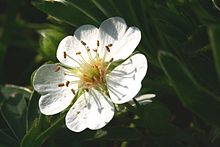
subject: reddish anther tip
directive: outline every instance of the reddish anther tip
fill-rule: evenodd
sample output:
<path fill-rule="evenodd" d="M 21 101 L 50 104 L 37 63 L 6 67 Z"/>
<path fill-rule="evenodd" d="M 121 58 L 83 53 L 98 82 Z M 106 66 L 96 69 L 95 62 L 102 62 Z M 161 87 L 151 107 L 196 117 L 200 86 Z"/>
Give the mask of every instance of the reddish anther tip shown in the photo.
<path fill-rule="evenodd" d="M 110 51 L 110 50 L 109 46 L 105 46 L 106 49 L 109 53 Z"/>
<path fill-rule="evenodd" d="M 68 80 L 66 83 L 66 87 L 68 87 L 70 83 Z"/>
<path fill-rule="evenodd" d="M 80 55 L 82 53 L 80 52 L 76 52 L 76 55 Z"/>
<path fill-rule="evenodd" d="M 55 70 L 55 72 L 57 72 L 61 69 L 59 65 L 58 65 Z"/>
<path fill-rule="evenodd" d="M 67 53 L 65 51 L 63 55 L 64 55 L 64 59 L 65 58 L 67 57 Z"/>
<path fill-rule="evenodd" d="M 57 85 L 59 86 L 57 87 L 62 87 L 66 84 L 62 83 Z"/>
<path fill-rule="evenodd" d="M 81 40 L 82 45 L 84 45 L 85 47 L 86 43 L 85 42 Z"/>
<path fill-rule="evenodd" d="M 99 40 L 97 40 L 97 46 L 101 45 L 99 44 Z"/>

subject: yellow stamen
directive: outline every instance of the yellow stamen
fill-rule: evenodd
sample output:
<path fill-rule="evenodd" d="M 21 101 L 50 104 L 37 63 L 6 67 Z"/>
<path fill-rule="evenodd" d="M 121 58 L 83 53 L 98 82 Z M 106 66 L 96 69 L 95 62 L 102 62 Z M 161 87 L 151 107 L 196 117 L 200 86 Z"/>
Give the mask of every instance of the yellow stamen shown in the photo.
<path fill-rule="evenodd" d="M 81 55 L 81 54 L 80 50 L 79 52 L 76 52 L 76 55 Z"/>

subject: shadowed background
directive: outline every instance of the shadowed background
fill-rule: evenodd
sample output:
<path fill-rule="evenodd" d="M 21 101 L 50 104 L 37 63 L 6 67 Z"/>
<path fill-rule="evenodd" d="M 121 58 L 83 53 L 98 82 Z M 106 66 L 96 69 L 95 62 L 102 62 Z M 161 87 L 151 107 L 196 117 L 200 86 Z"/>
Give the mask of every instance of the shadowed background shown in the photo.
<path fill-rule="evenodd" d="M 41 146 L 53 147 L 66 146 L 87 146 L 114 147 L 118 146 L 125 147 L 141 146 L 156 147 L 220 147 L 220 141 L 220 47 L 220 13 L 216 6 L 220 5 L 220 0 L 215 0 L 216 7 L 211 0 L 104 0 L 24 0 L 0 0 L 0 106 L 1 110 L 0 117 L 0 146 L 12 147 L 20 144 L 24 147 Z M 103 129 L 95 131 L 86 130 L 81 133 L 74 133 L 65 128 L 63 119 L 65 115 L 62 113 L 52 117 L 41 115 L 38 110 L 38 103 L 39 95 L 32 91 L 31 75 L 38 67 L 46 62 L 57 62 L 56 55 L 56 50 L 59 43 L 65 36 L 73 34 L 74 30 L 82 24 L 92 24 L 98 27 L 102 21 L 113 16 L 119 16 L 125 19 L 127 24 L 139 27 L 142 33 L 142 41 L 136 50 L 146 55 L 149 63 L 148 73 L 143 81 L 143 86 L 139 95 L 147 93 L 156 93 L 152 103 L 143 106 L 119 105 L 119 110 L 112 121 Z"/>

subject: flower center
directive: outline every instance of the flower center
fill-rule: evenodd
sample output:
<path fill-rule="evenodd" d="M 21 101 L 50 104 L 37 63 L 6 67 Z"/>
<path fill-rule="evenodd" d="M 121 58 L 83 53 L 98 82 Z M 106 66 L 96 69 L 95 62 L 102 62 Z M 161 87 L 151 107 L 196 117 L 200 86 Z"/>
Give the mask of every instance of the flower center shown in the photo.
<path fill-rule="evenodd" d="M 106 73 L 108 69 L 108 63 L 105 63 L 102 58 L 96 57 L 95 58 L 91 60 L 81 64 L 79 69 L 80 73 L 79 77 L 80 77 L 79 87 L 84 87 L 82 88 L 88 89 L 92 87 L 97 88 L 101 86 L 105 83 L 105 79 Z"/>
<path fill-rule="evenodd" d="M 110 47 L 112 47 L 112 44 L 105 46 L 106 51 L 103 57 L 101 58 L 98 53 L 99 43 L 98 39 L 96 48 L 91 50 L 84 41 L 80 41 L 85 48 L 87 55 L 82 56 L 82 52 L 75 52 L 76 56 L 78 56 L 79 60 L 76 60 L 70 56 L 69 55 L 68 53 L 64 51 L 63 53 L 63 57 L 64 59 L 68 58 L 78 63 L 79 67 L 76 69 L 69 69 L 69 72 L 65 72 L 65 75 L 74 76 L 79 78 L 79 80 L 75 81 L 67 81 L 66 83 L 62 83 L 57 86 L 61 87 L 65 87 L 64 86 L 68 87 L 70 83 L 77 82 L 78 84 L 78 89 L 82 88 L 87 91 L 91 88 L 93 88 L 106 92 L 106 75 L 109 71 L 109 68 L 112 62 L 113 62 L 113 58 L 111 58 L 111 60 L 107 62 L 105 60 L 106 53 L 110 52 Z M 55 70 L 57 73 L 60 69 L 59 65 Z M 71 89 L 74 94 L 75 96 L 75 90 Z M 95 56 L 92 56 L 92 53 L 95 53 Z"/>

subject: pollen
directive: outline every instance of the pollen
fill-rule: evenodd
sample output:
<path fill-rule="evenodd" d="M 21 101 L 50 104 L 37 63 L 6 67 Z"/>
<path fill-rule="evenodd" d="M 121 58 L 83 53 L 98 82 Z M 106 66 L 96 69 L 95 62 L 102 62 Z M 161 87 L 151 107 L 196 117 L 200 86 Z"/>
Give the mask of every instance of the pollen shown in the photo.
<path fill-rule="evenodd" d="M 78 62 L 77 62 L 79 66 L 77 71 L 78 72 L 74 73 L 79 79 L 78 84 L 78 88 L 83 88 L 87 93 L 91 87 L 92 88 L 99 89 L 100 87 L 102 88 L 106 86 L 106 75 L 108 72 L 109 67 L 113 61 L 113 59 L 112 57 L 109 61 L 105 61 L 105 56 L 104 54 L 101 58 L 98 53 L 98 48 L 100 45 L 100 43 L 98 39 L 96 43 L 97 47 L 93 49 L 92 50 L 97 54 L 94 56 L 91 55 L 89 46 L 87 46 L 87 43 L 81 40 L 81 44 L 84 45 L 85 49 L 87 52 L 88 59 L 87 57 L 80 55 L 82 54 L 81 51 L 74 52 L 76 53 L 74 54 L 79 55 L 80 59 L 83 59 Z M 108 51 L 104 53 L 107 54 L 109 51 L 110 53 L 110 47 L 114 46 L 112 45 L 114 44 L 109 44 L 103 47 Z M 65 81 L 67 82 L 58 85 L 59 87 L 63 87 L 64 86 L 69 87 L 69 85 L 71 81 Z M 65 59 L 67 55 L 69 57 L 66 53 L 65 51 L 64 53 L 64 57 Z M 75 96 L 75 92 L 74 89 L 71 89 L 72 92 Z M 67 75 L 66 71 L 64 74 L 69 76 L 69 72 Z"/>

